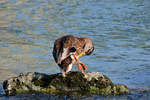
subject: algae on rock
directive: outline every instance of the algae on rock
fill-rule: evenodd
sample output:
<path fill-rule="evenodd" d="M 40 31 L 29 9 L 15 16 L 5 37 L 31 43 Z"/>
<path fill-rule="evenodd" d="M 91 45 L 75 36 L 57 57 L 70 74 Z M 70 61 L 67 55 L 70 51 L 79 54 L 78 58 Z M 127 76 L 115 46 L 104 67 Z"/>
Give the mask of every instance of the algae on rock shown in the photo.
<path fill-rule="evenodd" d="M 50 93 L 58 94 L 67 93 L 74 93 L 79 94 L 77 93 L 103 94 L 121 94 L 128 93 L 129 91 L 129 89 L 124 85 L 117 85 L 113 84 L 111 80 L 107 77 L 104 75 L 100 74 L 97 72 L 82 72 L 72 71 L 68 73 L 67 73 L 65 77 L 60 73 L 56 74 L 50 75 L 34 72 L 29 72 L 21 74 L 17 77 L 14 77 L 4 81 L 3 86 L 5 91 L 7 95 L 10 95 L 19 93 L 32 92 L 32 91 Z"/>

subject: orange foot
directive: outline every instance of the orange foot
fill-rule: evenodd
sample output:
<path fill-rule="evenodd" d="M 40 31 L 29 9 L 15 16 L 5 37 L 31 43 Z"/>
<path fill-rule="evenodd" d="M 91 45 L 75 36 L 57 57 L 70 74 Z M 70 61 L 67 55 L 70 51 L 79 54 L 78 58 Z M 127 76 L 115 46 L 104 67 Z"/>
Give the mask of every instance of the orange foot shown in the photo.
<path fill-rule="evenodd" d="M 85 64 L 81 63 L 79 63 L 78 66 L 78 70 L 86 70 L 87 68 L 87 66 Z"/>
<path fill-rule="evenodd" d="M 73 55 L 75 59 L 79 64 L 78 65 L 78 70 L 86 70 L 87 68 L 87 66 L 80 61 L 76 56 L 77 55 Z"/>
<path fill-rule="evenodd" d="M 81 65 L 82 64 L 78 64 L 78 70 L 83 70 L 83 69 Z"/>

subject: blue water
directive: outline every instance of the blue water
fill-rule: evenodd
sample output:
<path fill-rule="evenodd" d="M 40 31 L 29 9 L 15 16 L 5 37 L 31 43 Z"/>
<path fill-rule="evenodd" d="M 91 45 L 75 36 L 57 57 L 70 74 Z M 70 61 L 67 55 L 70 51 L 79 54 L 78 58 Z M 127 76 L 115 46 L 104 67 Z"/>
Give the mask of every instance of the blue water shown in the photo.
<path fill-rule="evenodd" d="M 150 23 L 150 1 L 148 0 L 73 0 L 58 0 L 54 1 L 50 0 L 6 0 L 1 0 L 0 3 L 0 70 L 0 81 L 1 83 L 6 79 L 10 77 L 15 76 L 22 72 L 39 72 L 51 74 L 58 73 L 59 69 L 55 63 L 52 56 L 52 50 L 54 41 L 58 38 L 65 35 L 71 34 L 75 36 L 83 37 L 88 37 L 92 39 L 94 43 L 95 49 L 92 55 L 86 57 L 82 57 L 81 61 L 88 66 L 88 71 L 99 72 L 108 76 L 114 83 L 118 84 L 118 83 L 127 85 L 130 89 L 145 90 L 150 90 Z M 76 66 L 72 70 L 77 70 Z M 4 100 L 9 100 L 9 98 L 5 98 Z M 150 99 L 149 95 L 146 96 Z M 97 98 L 103 98 L 98 96 Z M 95 98 L 93 95 L 93 99 Z M 110 98 L 114 98 L 110 96 Z"/>

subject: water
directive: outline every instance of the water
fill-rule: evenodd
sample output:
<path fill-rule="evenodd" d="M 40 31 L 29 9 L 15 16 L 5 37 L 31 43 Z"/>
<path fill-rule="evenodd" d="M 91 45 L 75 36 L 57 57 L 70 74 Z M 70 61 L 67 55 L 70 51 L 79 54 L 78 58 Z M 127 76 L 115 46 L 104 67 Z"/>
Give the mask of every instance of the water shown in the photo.
<path fill-rule="evenodd" d="M 42 100 L 40 99 L 45 100 L 149 100 L 150 93 L 148 92 L 143 92 L 142 94 L 139 92 L 135 92 L 137 93 L 131 93 L 127 95 L 118 96 L 108 95 L 101 95 L 85 96 L 65 96 L 55 95 L 41 94 L 37 93 L 27 94 L 19 94 L 15 96 L 6 97 L 2 97 L 2 99 L 0 100 Z M 133 96 L 134 94 L 134 98 Z"/>
<path fill-rule="evenodd" d="M 80 59 L 88 66 L 88 71 L 97 71 L 108 76 L 115 84 L 122 83 L 126 85 L 131 89 L 144 90 L 150 91 L 150 22 L 150 18 L 149 20 L 150 12 L 150 0 L 54 0 L 12 0 L 1 0 L 0 3 L 0 81 L 1 83 L 6 79 L 10 77 L 15 76 L 22 72 L 40 72 L 44 73 L 53 74 L 59 72 L 59 69 L 55 63 L 52 56 L 52 51 L 54 40 L 61 36 L 71 34 L 75 36 L 85 36 L 90 38 L 94 41 L 95 49 L 94 53 L 89 56 Z M 128 96 L 127 94 L 126 97 L 134 96 L 132 98 L 124 98 L 130 100 L 137 96 L 138 98 L 138 93 L 145 96 L 144 92 L 139 92 Z M 3 100 L 9 100 L 21 97 L 16 96 L 14 97 L 2 97 Z M 122 98 L 124 97 L 109 96 L 109 98 L 114 99 Z M 43 95 L 41 97 L 46 100 L 47 96 Z M 96 96 L 97 99 L 104 99 L 100 96 Z M 150 100 L 149 91 L 146 96 Z M 90 99 L 95 99 L 95 96 L 91 96 Z M 88 96 L 83 99 L 89 99 Z M 0 91 L 2 91 L 1 87 Z"/>

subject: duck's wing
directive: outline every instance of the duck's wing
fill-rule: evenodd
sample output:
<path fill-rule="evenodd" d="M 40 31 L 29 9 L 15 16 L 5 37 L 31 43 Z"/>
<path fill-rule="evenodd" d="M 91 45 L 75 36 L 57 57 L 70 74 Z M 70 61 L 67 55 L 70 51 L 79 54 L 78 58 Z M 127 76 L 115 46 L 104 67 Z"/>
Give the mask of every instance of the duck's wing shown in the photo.
<path fill-rule="evenodd" d="M 58 62 L 58 57 L 61 45 L 60 43 L 60 39 L 57 39 L 54 43 L 53 52 L 53 56 L 56 63 Z"/>
<path fill-rule="evenodd" d="M 61 61 L 68 57 L 69 56 L 68 52 L 68 48 L 63 48 L 63 44 L 61 40 L 62 39 L 59 39 L 55 41 L 53 51 L 53 55 L 55 60 L 57 64 L 61 64 Z"/>
<path fill-rule="evenodd" d="M 72 39 L 69 38 L 74 38 L 70 36 L 66 36 L 61 38 L 60 38 L 55 41 L 53 51 L 53 55 L 55 60 L 57 64 L 61 64 L 61 61 L 68 57 L 69 55 L 70 57 L 70 51 L 69 51 L 72 46 Z"/>

